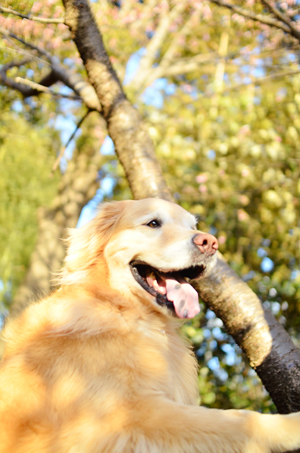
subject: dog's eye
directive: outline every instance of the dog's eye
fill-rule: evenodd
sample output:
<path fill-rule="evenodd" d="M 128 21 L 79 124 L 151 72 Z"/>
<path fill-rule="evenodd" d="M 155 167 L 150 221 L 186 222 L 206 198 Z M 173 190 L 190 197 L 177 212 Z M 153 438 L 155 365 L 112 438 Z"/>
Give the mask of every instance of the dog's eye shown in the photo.
<path fill-rule="evenodd" d="M 161 226 L 161 222 L 155 219 L 153 220 L 151 220 L 148 224 L 147 222 L 147 226 L 151 227 L 152 228 L 157 228 Z"/>

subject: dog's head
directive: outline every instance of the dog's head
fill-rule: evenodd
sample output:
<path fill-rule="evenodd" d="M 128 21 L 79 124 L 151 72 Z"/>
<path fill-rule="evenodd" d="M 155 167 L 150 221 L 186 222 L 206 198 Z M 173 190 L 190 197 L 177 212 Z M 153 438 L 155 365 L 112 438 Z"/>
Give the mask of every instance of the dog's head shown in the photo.
<path fill-rule="evenodd" d="M 165 306 L 176 312 L 177 316 L 183 318 L 193 318 L 199 311 L 198 296 L 186 279 L 192 279 L 207 275 L 215 263 L 218 244 L 214 236 L 196 230 L 196 220 L 192 215 L 176 204 L 158 199 L 145 199 L 136 201 L 122 201 L 103 204 L 97 217 L 85 227 L 76 230 L 72 230 L 65 271 L 62 279 L 63 283 L 81 283 L 92 273 L 94 279 L 106 279 L 111 288 L 120 292 L 127 297 L 135 297 L 149 300 L 158 310 Z"/>

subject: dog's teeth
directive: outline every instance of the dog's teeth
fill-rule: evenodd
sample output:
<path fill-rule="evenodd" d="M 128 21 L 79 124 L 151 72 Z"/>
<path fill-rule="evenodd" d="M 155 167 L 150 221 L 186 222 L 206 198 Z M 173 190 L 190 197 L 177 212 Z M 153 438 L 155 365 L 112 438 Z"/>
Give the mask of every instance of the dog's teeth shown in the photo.
<path fill-rule="evenodd" d="M 146 280 L 147 282 L 150 287 L 154 287 L 154 283 L 156 280 L 155 274 L 152 271 L 151 273 L 147 275 Z"/>
<path fill-rule="evenodd" d="M 162 286 L 159 285 L 156 279 L 154 282 L 153 288 L 154 286 L 155 291 L 156 291 L 162 294 L 166 294 L 166 287 Z"/>
<path fill-rule="evenodd" d="M 156 275 L 152 272 L 151 273 L 147 275 L 146 280 L 149 286 L 151 287 L 157 292 L 161 294 L 166 294 L 166 288 L 158 283 Z"/>

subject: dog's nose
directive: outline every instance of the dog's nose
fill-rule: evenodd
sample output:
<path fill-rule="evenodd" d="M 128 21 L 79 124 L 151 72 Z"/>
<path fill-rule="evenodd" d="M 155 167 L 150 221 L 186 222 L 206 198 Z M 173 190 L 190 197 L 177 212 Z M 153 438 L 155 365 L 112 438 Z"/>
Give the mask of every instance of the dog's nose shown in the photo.
<path fill-rule="evenodd" d="M 195 245 L 199 248 L 202 253 L 208 255 L 214 255 L 215 253 L 218 249 L 218 242 L 216 238 L 212 235 L 207 233 L 199 233 L 193 237 L 193 241 Z"/>

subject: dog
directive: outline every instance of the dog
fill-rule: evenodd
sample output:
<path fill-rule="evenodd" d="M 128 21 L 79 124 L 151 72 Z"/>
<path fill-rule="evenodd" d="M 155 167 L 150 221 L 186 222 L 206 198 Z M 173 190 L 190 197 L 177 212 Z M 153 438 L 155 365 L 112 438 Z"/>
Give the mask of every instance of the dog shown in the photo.
<path fill-rule="evenodd" d="M 196 230 L 195 217 L 176 204 L 157 199 L 103 203 L 97 216 L 87 226 L 71 230 L 66 261 L 60 277 L 61 288 L 42 301 L 30 305 L 19 317 L 8 322 L 4 334 L 6 349 L 0 371 L 0 453 L 195 453 L 255 453 L 282 452 L 300 447 L 300 413 L 285 415 L 268 415 L 242 410 L 216 410 L 197 406 L 197 364 L 190 348 L 178 333 L 179 322 L 193 317 L 199 312 L 198 295 L 187 281 L 207 275 L 215 264 L 218 245 L 216 237 Z"/>

